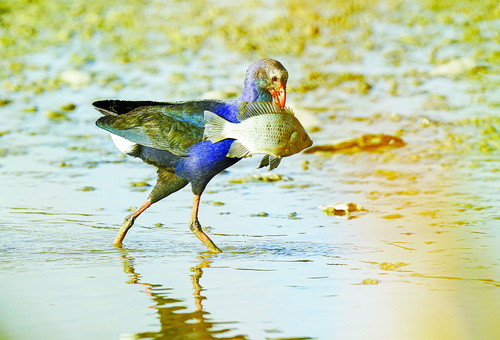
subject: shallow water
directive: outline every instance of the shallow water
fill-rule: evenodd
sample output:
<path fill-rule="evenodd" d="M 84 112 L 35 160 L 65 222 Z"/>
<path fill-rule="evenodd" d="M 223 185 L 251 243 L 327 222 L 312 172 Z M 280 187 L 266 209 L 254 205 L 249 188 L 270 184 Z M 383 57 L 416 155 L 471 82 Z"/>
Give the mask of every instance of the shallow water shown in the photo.
<path fill-rule="evenodd" d="M 259 46 L 256 53 L 235 50 L 216 39 L 195 53 L 168 54 L 156 51 L 152 60 L 118 63 L 95 40 L 81 41 L 78 35 L 66 43 L 10 57 L 1 63 L 24 62 L 22 71 L 6 72 L 0 99 L 10 100 L 0 108 L 0 250 L 0 339 L 225 339 L 328 339 L 361 338 L 408 339 L 494 339 L 500 332 L 498 324 L 500 302 L 498 171 L 498 69 L 485 55 L 491 41 L 444 44 L 463 28 L 447 23 L 444 12 L 413 13 L 412 6 L 391 8 L 392 17 L 378 17 L 338 33 L 346 39 L 341 47 L 330 44 L 328 35 L 298 56 L 280 44 L 282 55 L 275 55 L 290 71 L 288 102 L 310 129 L 315 145 L 326 145 L 368 134 L 386 134 L 400 137 L 406 144 L 401 147 L 382 146 L 368 151 L 353 148 L 334 153 L 300 154 L 284 159 L 276 172 L 283 178 L 273 182 L 257 181 L 259 157 L 244 160 L 214 178 L 201 198 L 200 222 L 224 253 L 210 254 L 188 229 L 191 192 L 185 189 L 154 205 L 136 221 L 120 250 L 110 244 L 128 210 L 144 202 L 150 187 L 133 185 L 142 181 L 154 186 L 155 169 L 116 152 L 107 134 L 93 124 L 99 115 L 89 103 L 104 98 L 167 100 L 197 99 L 217 89 L 219 98 L 239 90 L 246 66 L 263 52 Z M 359 204 L 363 209 L 348 216 L 325 215 L 320 208 L 338 202 Z M 464 57 L 463 52 L 473 48 L 478 75 L 466 65 L 461 69 L 437 68 Z M 68 83 L 61 80 L 61 72 L 77 69 L 83 72 Z M 342 48 L 362 57 L 358 62 L 342 62 Z M 94 60 L 74 62 L 74 54 L 85 51 L 94 55 Z M 438 26 L 436 36 L 427 36 L 423 18 Z M 140 8 L 149 14 L 162 6 L 155 2 Z M 269 4 L 245 8 L 256 16 Z M 440 65 L 425 57 L 435 47 Z M 222 6 L 210 14 L 226 11 L 242 14 L 235 8 Z M 361 9 L 362 15 L 373 16 L 374 8 Z M 61 109 L 68 104 L 75 104 L 74 110 Z M 369 39 L 375 47 L 362 47 Z M 42 92 L 34 80 L 42 79 Z M 480 27 L 492 25 L 487 19 Z"/>

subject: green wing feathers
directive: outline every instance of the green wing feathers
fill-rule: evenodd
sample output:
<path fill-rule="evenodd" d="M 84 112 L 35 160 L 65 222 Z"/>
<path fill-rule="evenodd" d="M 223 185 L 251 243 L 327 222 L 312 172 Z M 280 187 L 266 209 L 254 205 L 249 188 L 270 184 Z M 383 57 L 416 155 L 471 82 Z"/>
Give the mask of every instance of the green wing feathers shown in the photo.
<path fill-rule="evenodd" d="M 198 117 L 186 117 L 175 113 L 170 116 L 168 113 L 153 107 L 142 107 L 124 114 L 115 116 L 104 116 L 98 119 L 97 126 L 117 135 L 136 143 L 146 146 L 168 151 L 179 156 L 187 156 L 186 150 L 192 145 L 201 142 L 203 138 L 203 125 Z"/>

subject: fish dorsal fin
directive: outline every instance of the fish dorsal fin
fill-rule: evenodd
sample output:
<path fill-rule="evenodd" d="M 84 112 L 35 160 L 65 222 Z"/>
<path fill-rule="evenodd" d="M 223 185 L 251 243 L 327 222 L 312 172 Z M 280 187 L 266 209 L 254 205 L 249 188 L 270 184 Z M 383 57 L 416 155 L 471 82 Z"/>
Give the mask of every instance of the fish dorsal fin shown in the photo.
<path fill-rule="evenodd" d="M 226 157 L 233 158 L 244 158 L 252 156 L 251 152 L 242 144 L 239 141 L 235 140 L 237 141 L 233 142 L 226 156 Z"/>
<path fill-rule="evenodd" d="M 238 112 L 238 116 L 239 122 L 249 118 L 261 115 L 270 114 L 293 114 L 291 110 L 287 108 L 281 109 L 279 106 L 272 102 L 249 102 L 241 106 L 239 114 Z"/>

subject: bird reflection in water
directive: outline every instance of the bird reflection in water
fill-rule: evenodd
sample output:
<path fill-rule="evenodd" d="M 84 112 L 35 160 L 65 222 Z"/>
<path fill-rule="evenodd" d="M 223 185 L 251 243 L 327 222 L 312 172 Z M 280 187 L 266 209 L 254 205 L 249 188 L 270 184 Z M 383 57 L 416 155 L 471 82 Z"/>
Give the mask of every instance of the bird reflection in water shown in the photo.
<path fill-rule="evenodd" d="M 209 317 L 210 313 L 204 310 L 203 305 L 203 301 L 207 298 L 202 294 L 203 288 L 200 283 L 204 268 L 210 268 L 212 253 L 208 252 L 200 253 L 198 257 L 199 261 L 197 265 L 192 267 L 190 277 L 193 288 L 194 303 L 196 310 L 189 312 L 189 308 L 180 304 L 184 302 L 184 300 L 169 297 L 170 293 L 165 293 L 165 291 L 173 292 L 168 288 L 163 287 L 162 285 L 142 282 L 142 276 L 135 270 L 134 259 L 126 249 L 120 249 L 123 268 L 124 272 L 128 274 L 129 278 L 125 283 L 142 285 L 148 288 L 144 291 L 155 302 L 154 308 L 158 314 L 161 328 L 158 332 L 147 332 L 135 334 L 133 338 L 140 339 L 146 338 L 153 339 L 184 339 L 188 338 L 193 339 L 246 339 L 246 337 L 241 335 L 235 336 L 224 336 L 224 333 L 230 332 L 232 329 L 216 327 L 222 323 L 210 321 Z"/>

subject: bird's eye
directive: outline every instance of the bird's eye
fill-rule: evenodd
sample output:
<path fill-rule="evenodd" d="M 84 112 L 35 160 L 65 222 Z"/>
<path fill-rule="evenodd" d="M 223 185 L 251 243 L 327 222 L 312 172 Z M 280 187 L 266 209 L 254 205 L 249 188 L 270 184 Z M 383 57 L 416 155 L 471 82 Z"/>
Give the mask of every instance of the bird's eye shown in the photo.
<path fill-rule="evenodd" d="M 274 76 L 270 79 L 274 82 L 276 82 L 278 79 L 278 77 L 276 76 Z"/>
<path fill-rule="evenodd" d="M 307 135 L 303 135 L 302 140 L 302 141 L 306 141 L 307 137 Z"/>

